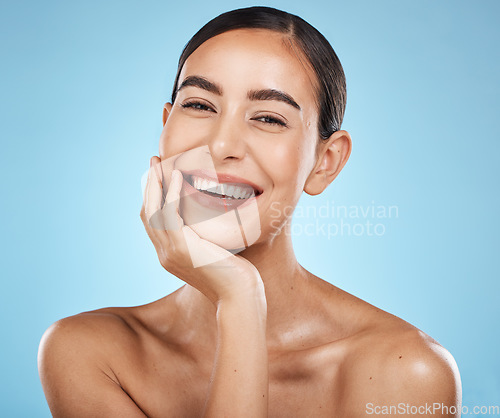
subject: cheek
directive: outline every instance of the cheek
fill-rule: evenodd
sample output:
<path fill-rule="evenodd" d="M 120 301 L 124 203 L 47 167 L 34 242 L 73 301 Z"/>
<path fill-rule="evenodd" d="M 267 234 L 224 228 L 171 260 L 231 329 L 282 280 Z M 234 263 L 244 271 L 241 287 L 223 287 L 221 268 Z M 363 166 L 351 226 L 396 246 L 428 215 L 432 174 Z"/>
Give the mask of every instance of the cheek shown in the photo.
<path fill-rule="evenodd" d="M 175 115 L 171 115 L 164 127 L 160 137 L 160 158 L 165 159 L 171 156 L 180 154 L 185 151 L 194 148 L 203 142 L 202 130 L 194 123 L 187 123 Z"/>
<path fill-rule="evenodd" d="M 272 178 L 277 191 L 284 195 L 284 200 L 289 201 L 295 200 L 302 192 L 308 174 L 308 168 L 311 164 L 307 144 L 307 140 L 302 137 L 296 140 L 288 142 L 286 141 L 275 146 L 272 152 L 267 153 L 268 168 L 272 173 L 271 178 Z"/>

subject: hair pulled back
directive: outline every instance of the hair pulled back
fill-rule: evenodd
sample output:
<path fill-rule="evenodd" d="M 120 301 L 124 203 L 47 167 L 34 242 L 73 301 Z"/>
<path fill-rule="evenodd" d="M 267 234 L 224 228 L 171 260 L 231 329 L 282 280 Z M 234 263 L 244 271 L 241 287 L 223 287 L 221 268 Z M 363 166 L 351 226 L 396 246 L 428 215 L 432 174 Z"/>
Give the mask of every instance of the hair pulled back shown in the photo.
<path fill-rule="evenodd" d="M 346 102 L 346 82 L 342 66 L 335 52 L 330 44 L 320 32 L 300 17 L 274 8 L 260 6 L 238 9 L 224 13 L 216 17 L 203 26 L 189 41 L 184 48 L 180 57 L 171 100 L 174 104 L 180 74 L 186 60 L 201 44 L 215 36 L 236 29 L 267 29 L 282 33 L 290 38 L 299 48 L 308 60 L 317 78 L 316 96 L 318 103 L 318 129 L 320 137 L 324 140 L 328 139 L 332 134 L 341 128 Z"/>

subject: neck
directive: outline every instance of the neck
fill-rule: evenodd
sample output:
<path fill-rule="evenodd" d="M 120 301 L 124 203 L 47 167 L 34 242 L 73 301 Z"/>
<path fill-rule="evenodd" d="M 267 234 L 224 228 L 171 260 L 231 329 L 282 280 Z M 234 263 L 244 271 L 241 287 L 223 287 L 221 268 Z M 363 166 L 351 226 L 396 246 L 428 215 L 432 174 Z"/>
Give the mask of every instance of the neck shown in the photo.
<path fill-rule="evenodd" d="M 264 283 L 267 303 L 267 337 L 270 346 L 279 346 L 287 343 L 287 338 L 292 336 L 285 335 L 292 320 L 309 311 L 306 307 L 310 279 L 311 275 L 299 265 L 293 250 L 290 233 L 283 233 L 289 228 L 285 227 L 280 235 L 269 241 L 261 244 L 256 244 L 239 254 L 252 263 L 258 270 Z M 216 308 L 201 292 L 189 285 L 184 285 L 178 293 L 176 301 L 182 313 L 183 321 L 179 326 L 191 328 L 189 338 L 194 338 L 201 344 L 213 344 L 216 339 L 217 333 L 215 318 Z"/>

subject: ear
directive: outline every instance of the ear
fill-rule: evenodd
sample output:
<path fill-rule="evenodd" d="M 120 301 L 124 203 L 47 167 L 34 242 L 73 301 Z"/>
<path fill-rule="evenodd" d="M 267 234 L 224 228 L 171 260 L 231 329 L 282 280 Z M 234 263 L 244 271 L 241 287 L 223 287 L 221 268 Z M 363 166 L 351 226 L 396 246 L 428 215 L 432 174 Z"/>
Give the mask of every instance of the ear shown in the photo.
<path fill-rule="evenodd" d="M 319 145 L 319 149 L 317 161 L 306 182 L 303 190 L 310 195 L 317 195 L 324 191 L 329 184 L 336 178 L 346 163 L 351 153 L 352 143 L 349 133 L 343 130 L 339 130 L 332 134 L 330 138 L 324 143 Z"/>
<path fill-rule="evenodd" d="M 164 126 L 167 120 L 172 108 L 172 104 L 170 103 L 165 103 L 164 107 L 163 108 L 163 117 L 162 115 L 163 122 L 163 126 Z"/>

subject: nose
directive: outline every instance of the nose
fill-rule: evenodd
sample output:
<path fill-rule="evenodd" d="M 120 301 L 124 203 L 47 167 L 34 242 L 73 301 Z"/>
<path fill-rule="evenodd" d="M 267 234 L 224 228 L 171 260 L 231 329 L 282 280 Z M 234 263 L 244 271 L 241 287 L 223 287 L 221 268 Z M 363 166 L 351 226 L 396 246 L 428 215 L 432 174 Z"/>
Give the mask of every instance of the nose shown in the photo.
<path fill-rule="evenodd" d="M 221 117 L 211 133 L 208 144 L 213 159 L 215 163 L 224 163 L 243 159 L 246 153 L 246 145 L 243 136 L 244 126 L 239 125 L 235 117 L 228 117 L 229 115 L 224 116 L 226 117 Z"/>

